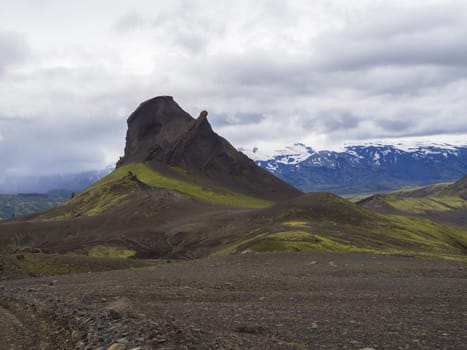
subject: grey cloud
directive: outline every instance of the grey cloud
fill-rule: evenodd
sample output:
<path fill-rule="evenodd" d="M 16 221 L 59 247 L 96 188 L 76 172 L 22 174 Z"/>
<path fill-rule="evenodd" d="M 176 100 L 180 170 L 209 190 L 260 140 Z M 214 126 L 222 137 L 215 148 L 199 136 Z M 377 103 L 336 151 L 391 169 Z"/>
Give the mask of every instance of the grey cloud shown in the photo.
<path fill-rule="evenodd" d="M 312 93 L 324 87 L 318 85 L 319 75 L 309 63 L 306 57 L 301 57 L 297 55 L 279 55 L 274 49 L 269 50 L 250 50 L 244 53 L 232 54 L 220 54 L 197 58 L 193 57 L 187 64 L 181 68 L 184 75 L 198 75 L 202 80 L 218 86 L 223 91 L 242 95 L 247 98 L 253 98 L 260 99 L 263 94 L 271 94 L 271 98 L 283 94 Z"/>
<path fill-rule="evenodd" d="M 324 133 L 328 134 L 337 133 L 343 131 L 347 132 L 358 127 L 362 118 L 354 115 L 348 111 L 342 110 L 324 109 L 311 114 L 309 111 L 302 111 L 300 115 L 301 124 L 304 129 L 318 133 Z"/>
<path fill-rule="evenodd" d="M 84 124 L 78 123 L 73 124 L 66 121 L 59 122 L 42 118 L 34 122 L 24 123 L 19 122 L 15 123 L 8 122 L 7 124 L 0 122 L 0 130 L 3 136 L 0 142 L 0 161 L 3 170 L 12 174 L 76 172 L 84 170 L 98 169 L 102 168 L 107 156 L 106 150 L 120 146 L 124 137 L 124 120 L 120 123 L 111 123 L 107 120 L 97 120 L 88 121 Z"/>
<path fill-rule="evenodd" d="M 0 31 L 0 76 L 3 74 L 8 66 L 16 64 L 23 61 L 30 55 L 30 51 L 28 46 L 23 36 L 13 32 L 8 32 Z"/>
<path fill-rule="evenodd" d="M 318 66 L 329 69 L 359 70 L 374 66 L 391 65 L 424 65 L 467 66 L 467 49 L 465 43 L 467 36 L 467 12 L 465 6 L 459 3 L 439 4 L 413 8 L 408 7 L 404 9 L 390 5 L 371 12 L 367 18 L 363 18 L 360 23 L 352 23 L 337 33 L 329 33 L 316 41 L 315 50 L 320 53 L 316 61 Z"/>
<path fill-rule="evenodd" d="M 234 125 L 245 126 L 253 124 L 257 124 L 266 118 L 262 114 L 252 113 L 237 113 L 232 115 L 224 114 L 211 114 L 210 118 L 214 127 L 219 127 L 219 128 L 230 125 Z"/>
<path fill-rule="evenodd" d="M 225 26 L 221 20 L 206 16 L 202 8 L 191 2 L 181 1 L 177 1 L 170 7 L 162 7 L 154 11 L 150 11 L 146 13 L 130 12 L 119 18 L 114 24 L 113 28 L 119 33 L 128 34 L 137 30 L 145 30 L 152 33 L 154 41 L 170 44 L 171 49 L 176 48 L 181 49 L 193 54 L 202 52 L 213 38 L 217 38 L 223 35 Z M 135 35 L 142 35 L 139 32 Z"/>
<path fill-rule="evenodd" d="M 358 127 L 361 119 L 347 112 L 344 112 L 340 114 L 330 114 L 324 115 L 323 113 L 323 118 L 320 120 L 323 125 L 323 132 L 332 132 L 336 130 L 347 130 L 352 129 Z"/>
<path fill-rule="evenodd" d="M 134 30 L 143 28 L 147 26 L 148 22 L 144 16 L 136 12 L 130 12 L 117 19 L 113 26 L 113 28 L 117 33 L 124 34 Z"/>
<path fill-rule="evenodd" d="M 198 61 L 194 59 L 181 69 L 185 75 L 200 75 L 205 80 L 217 84 L 227 91 L 238 92 L 245 94 L 254 95 L 269 93 L 273 96 L 279 96 L 285 92 L 288 95 L 303 95 L 318 96 L 329 93 L 335 93 L 340 89 L 346 89 L 364 92 L 366 94 L 420 94 L 420 90 L 444 86 L 453 82 L 467 77 L 467 67 L 438 66 L 421 64 L 416 66 L 388 66 L 384 64 L 370 68 L 361 67 L 357 70 L 321 69 L 307 55 L 286 55 L 278 56 L 276 51 L 257 51 L 253 50 L 242 54 L 234 55 L 221 55 L 213 57 L 204 57 Z"/>
<path fill-rule="evenodd" d="M 118 156 L 123 154 L 126 126 L 126 118 L 150 90 L 147 85 L 139 82 L 115 79 L 111 73 L 97 67 L 93 69 L 81 68 L 69 69 L 61 69 L 59 74 L 56 70 L 38 70 L 32 79 L 17 77 L 16 82 L 25 79 L 26 86 L 42 93 L 40 99 L 28 98 L 27 91 L 17 90 L 14 95 L 9 95 L 8 104 L 4 98 L 0 106 L 0 133 L 2 137 L 0 144 L 0 176 L 5 172 L 12 174 L 70 172 L 99 169 L 118 160 Z M 6 110 L 13 110 L 20 114 L 8 114 Z M 108 82 L 113 82 L 109 87 Z"/>
<path fill-rule="evenodd" d="M 13 123 L 26 123 L 31 121 L 31 119 L 30 118 L 14 116 L 0 116 L 0 123 L 4 123 L 8 122 Z"/>
<path fill-rule="evenodd" d="M 400 133 L 400 132 L 409 130 L 410 128 L 414 126 L 415 121 L 409 118 L 405 118 L 403 119 L 387 120 L 383 120 L 379 121 L 380 126 L 385 130 L 389 131 L 390 132 L 395 132 Z"/>
<path fill-rule="evenodd" d="M 424 65 L 421 64 L 417 66 L 381 66 L 370 69 L 354 71 L 342 71 L 336 74 L 329 74 L 334 78 L 337 74 L 341 78 L 337 80 L 355 89 L 365 91 L 369 91 L 373 94 L 408 95 L 414 95 L 419 96 L 426 89 L 440 88 L 467 77 L 467 67 L 455 67 Z M 336 87 L 335 82 L 330 86 Z M 330 82 L 335 81 L 333 78 Z"/>
<path fill-rule="evenodd" d="M 434 126 L 431 128 L 426 128 L 418 130 L 409 130 L 404 133 L 404 137 L 410 137 L 414 138 L 419 137 L 425 137 L 441 135 L 465 135 L 467 132 L 467 127 L 459 128 L 445 128 L 438 126 Z M 399 138 L 400 133 L 389 133 L 383 134 L 379 137 Z M 449 141 L 446 142 L 449 143 Z"/>

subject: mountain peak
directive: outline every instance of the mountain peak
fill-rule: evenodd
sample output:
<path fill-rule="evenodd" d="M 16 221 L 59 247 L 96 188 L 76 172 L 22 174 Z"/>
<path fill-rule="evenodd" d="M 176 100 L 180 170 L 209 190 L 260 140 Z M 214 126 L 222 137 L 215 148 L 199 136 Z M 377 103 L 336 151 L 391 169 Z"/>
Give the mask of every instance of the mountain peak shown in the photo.
<path fill-rule="evenodd" d="M 186 112 L 169 96 L 159 96 L 143 102 L 130 116 L 127 121 L 128 127 L 126 138 L 125 154 L 118 162 L 117 167 L 132 163 L 145 162 L 155 168 L 170 166 L 181 167 L 186 170 L 200 181 L 231 189 L 235 191 L 258 196 L 262 198 L 275 200 L 292 197 L 300 194 L 301 192 L 257 166 L 254 162 L 237 150 L 226 140 L 214 132 L 207 118 L 208 112 L 203 110 L 196 120 Z"/>
<path fill-rule="evenodd" d="M 201 136 L 206 138 L 215 135 L 207 119 L 208 111 L 202 111 L 197 119 L 193 118 L 178 105 L 171 96 L 158 96 L 143 102 L 139 106 L 129 117 L 127 121 L 128 127 L 126 139 L 125 155 L 119 161 L 117 166 L 138 162 L 156 161 L 170 165 L 183 165 L 185 162 L 183 155 L 185 149 L 193 143 L 194 139 Z"/>
<path fill-rule="evenodd" d="M 159 96 L 141 103 L 137 109 L 127 118 L 128 129 L 126 137 L 125 155 L 117 162 L 117 167 L 125 164 L 150 160 L 156 156 L 161 150 L 165 150 L 190 128 L 194 119 L 179 106 L 171 96 Z"/>

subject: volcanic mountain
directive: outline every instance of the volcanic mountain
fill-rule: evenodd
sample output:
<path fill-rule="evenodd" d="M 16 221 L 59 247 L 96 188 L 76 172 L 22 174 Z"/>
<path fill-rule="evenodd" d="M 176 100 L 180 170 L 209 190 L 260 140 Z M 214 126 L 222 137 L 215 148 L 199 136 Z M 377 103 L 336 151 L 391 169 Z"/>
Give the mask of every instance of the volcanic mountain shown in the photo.
<path fill-rule="evenodd" d="M 126 139 L 125 156 L 118 161 L 117 168 L 128 164 L 144 162 L 150 167 L 160 171 L 166 172 L 168 167 L 182 168 L 186 172 L 194 179 L 207 186 L 225 187 L 238 192 L 270 200 L 281 200 L 299 195 L 302 193 L 259 167 L 255 163 L 242 153 L 237 151 L 228 141 L 214 133 L 207 119 L 207 111 L 202 111 L 196 120 L 178 106 L 171 96 L 160 96 L 144 102 L 128 117 L 128 129 Z"/>
<path fill-rule="evenodd" d="M 386 215 L 364 208 L 335 195 L 324 193 L 304 194 L 265 171 L 213 131 L 204 112 L 196 119 L 181 109 L 172 97 L 160 96 L 142 103 L 129 117 L 125 152 L 114 171 L 61 206 L 44 212 L 0 222 L 0 248 L 4 252 L 26 249 L 38 249 L 44 252 L 92 255 L 96 252 L 146 258 L 185 258 L 242 253 L 248 251 L 341 251 L 410 254 L 464 258 L 467 235 L 464 229 L 439 224 L 419 218 Z"/>

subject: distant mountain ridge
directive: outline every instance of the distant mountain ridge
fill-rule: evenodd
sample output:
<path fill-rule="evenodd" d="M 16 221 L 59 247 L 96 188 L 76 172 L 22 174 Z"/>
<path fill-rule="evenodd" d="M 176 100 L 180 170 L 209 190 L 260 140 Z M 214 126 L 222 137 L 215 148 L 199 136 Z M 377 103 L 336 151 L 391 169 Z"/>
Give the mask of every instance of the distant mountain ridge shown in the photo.
<path fill-rule="evenodd" d="M 346 146 L 343 151 L 315 151 L 310 147 L 300 143 L 269 154 L 256 147 L 250 150 L 240 149 L 260 166 L 292 185 L 306 192 L 327 191 L 343 195 L 387 191 L 412 186 L 417 186 L 440 182 L 456 180 L 467 174 L 467 140 L 465 145 L 433 144 L 423 144 L 406 147 L 401 145 L 379 144 L 371 144 Z"/>
<path fill-rule="evenodd" d="M 60 205 L 70 198 L 71 193 L 64 191 L 54 191 L 47 193 L 30 193 L 8 194 L 0 194 L 0 219 L 7 219 L 32 213 L 44 210 Z"/>
<path fill-rule="evenodd" d="M 63 191 L 71 193 L 74 192 L 79 192 L 97 181 L 108 174 L 115 168 L 112 164 L 103 169 L 86 171 L 74 173 L 39 175 L 27 175 L 23 176 L 19 175 L 11 176 L 6 176 L 0 177 L 0 194 L 38 193 L 43 194 L 53 194 L 54 191 Z"/>
<path fill-rule="evenodd" d="M 104 169 L 98 170 L 67 174 L 55 174 L 35 176 L 20 176 L 0 178 L 0 219 L 5 219 L 17 216 L 25 215 L 55 207 L 63 203 L 73 195 L 78 193 L 91 185 L 108 174 L 113 170 L 114 166 L 110 166 Z"/>

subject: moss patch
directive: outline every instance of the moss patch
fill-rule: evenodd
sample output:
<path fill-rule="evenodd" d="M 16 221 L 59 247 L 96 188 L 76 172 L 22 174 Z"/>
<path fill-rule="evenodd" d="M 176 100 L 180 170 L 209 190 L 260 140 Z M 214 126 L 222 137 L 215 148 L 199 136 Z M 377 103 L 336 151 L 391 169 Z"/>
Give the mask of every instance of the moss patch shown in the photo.
<path fill-rule="evenodd" d="M 237 241 L 230 241 L 220 249 L 216 250 L 213 255 L 237 254 L 247 251 L 265 252 L 270 251 L 312 251 L 335 252 L 363 252 L 379 254 L 391 254 L 414 255 L 461 260 L 467 260 L 467 231 L 462 229 L 444 225 L 428 220 L 419 218 L 378 214 L 362 209 L 353 213 L 351 220 L 347 219 L 350 215 L 350 209 L 339 211 L 340 207 L 336 206 L 334 211 L 315 208 L 300 209 L 294 208 L 287 211 L 286 215 L 269 226 L 265 226 L 249 232 L 239 232 Z"/>
<path fill-rule="evenodd" d="M 135 256 L 136 255 L 136 251 L 119 247 L 107 246 L 95 246 L 90 249 L 88 253 L 88 256 L 94 257 L 105 258 L 123 258 L 123 259 Z"/>
<path fill-rule="evenodd" d="M 241 241 L 218 251 L 213 255 L 225 255 L 235 253 L 240 253 L 244 251 L 267 252 L 275 252 L 282 251 L 286 252 L 297 251 L 305 252 L 309 251 L 332 252 L 340 251 L 345 252 L 370 252 L 371 250 L 354 246 L 346 243 L 341 243 L 332 239 L 305 231 L 280 231 L 282 232 L 268 233 L 258 235 L 252 238 Z"/>
<path fill-rule="evenodd" d="M 309 251 L 332 252 L 338 251 L 347 252 L 368 252 L 368 249 L 360 248 L 347 244 L 340 243 L 332 239 L 302 231 L 291 231 L 287 232 L 282 232 L 271 234 L 258 242 L 251 245 L 248 249 L 253 251 L 262 252 L 285 251 L 299 251 L 304 252 Z"/>
<path fill-rule="evenodd" d="M 466 206 L 466 201 L 459 197 L 453 196 L 434 197 L 418 198 L 398 198 L 393 196 L 389 196 L 385 198 L 385 202 L 389 205 L 403 212 L 410 214 L 421 214 L 425 213 L 429 211 L 439 211 L 441 212 L 461 208 Z"/>
<path fill-rule="evenodd" d="M 35 253 L 22 253 L 20 254 L 10 254 L 0 255 L 0 277 L 3 279 L 13 279 L 33 276 L 38 277 L 64 274 L 93 272 L 149 266 L 159 263 L 159 261 L 131 259 L 116 259 L 92 257 L 75 255 L 76 256 Z"/>
<path fill-rule="evenodd" d="M 282 224 L 292 227 L 309 227 L 310 223 L 307 221 L 286 221 Z"/>
<path fill-rule="evenodd" d="M 215 204 L 225 205 L 250 208 L 262 208 L 270 206 L 273 202 L 264 200 L 230 191 L 226 189 L 221 192 L 218 192 L 206 189 L 196 184 L 165 176 L 151 169 L 144 164 L 138 163 L 125 165 L 119 168 L 89 188 L 84 192 L 91 192 L 102 187 L 111 182 L 127 176 L 130 172 L 137 176 L 138 180 L 149 186 L 168 189 L 184 194 L 194 199 L 209 202 Z"/>
<path fill-rule="evenodd" d="M 59 214 L 49 214 L 49 213 L 39 216 L 39 219 L 46 220 L 62 220 L 82 216 L 95 216 L 124 203 L 128 196 L 136 187 L 136 183 L 127 176 L 120 178 L 112 179 L 105 182 L 98 182 L 86 190 L 80 193 L 72 199 L 65 203 L 63 207 L 57 208 Z"/>

